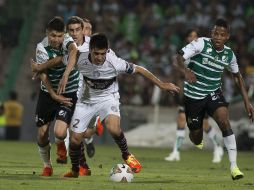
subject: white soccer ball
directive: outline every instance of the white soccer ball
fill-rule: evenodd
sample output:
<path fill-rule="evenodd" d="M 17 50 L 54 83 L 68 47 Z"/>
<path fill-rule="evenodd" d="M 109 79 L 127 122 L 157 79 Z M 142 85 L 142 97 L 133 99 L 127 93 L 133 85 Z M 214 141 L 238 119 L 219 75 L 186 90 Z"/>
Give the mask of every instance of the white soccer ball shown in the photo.
<path fill-rule="evenodd" d="M 127 165 L 125 164 L 118 164 L 112 168 L 110 172 L 110 179 L 115 182 L 130 182 L 132 181 L 134 177 L 132 169 Z"/>

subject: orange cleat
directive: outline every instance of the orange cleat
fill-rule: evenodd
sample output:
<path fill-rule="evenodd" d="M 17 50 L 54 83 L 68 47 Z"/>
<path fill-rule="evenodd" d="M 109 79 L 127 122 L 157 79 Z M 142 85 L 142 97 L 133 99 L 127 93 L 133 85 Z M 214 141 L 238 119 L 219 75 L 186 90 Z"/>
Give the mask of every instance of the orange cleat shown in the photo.
<path fill-rule="evenodd" d="M 80 165 L 79 172 L 79 176 L 91 176 L 91 172 L 90 168 L 85 167 L 81 166 Z"/>
<path fill-rule="evenodd" d="M 47 177 L 52 176 L 53 172 L 53 168 L 51 167 L 44 167 L 44 168 L 41 174 L 40 175 L 40 176 L 44 176 Z"/>
<path fill-rule="evenodd" d="M 101 122 L 99 117 L 97 117 L 96 120 L 96 129 L 95 133 L 99 136 L 102 136 L 104 130 L 103 125 Z"/>
<path fill-rule="evenodd" d="M 127 165 L 131 168 L 133 172 L 138 173 L 140 172 L 142 167 L 138 160 L 136 159 L 134 155 L 130 154 L 126 160 L 125 161 Z"/>
<path fill-rule="evenodd" d="M 80 173 L 73 171 L 69 171 L 71 172 L 66 172 L 68 173 L 64 174 L 64 177 L 71 178 L 78 178 L 79 174 Z"/>
<path fill-rule="evenodd" d="M 57 157 L 56 162 L 60 164 L 67 164 L 67 149 L 66 151 L 65 143 L 63 142 L 59 142 L 55 145 L 57 145 Z"/>

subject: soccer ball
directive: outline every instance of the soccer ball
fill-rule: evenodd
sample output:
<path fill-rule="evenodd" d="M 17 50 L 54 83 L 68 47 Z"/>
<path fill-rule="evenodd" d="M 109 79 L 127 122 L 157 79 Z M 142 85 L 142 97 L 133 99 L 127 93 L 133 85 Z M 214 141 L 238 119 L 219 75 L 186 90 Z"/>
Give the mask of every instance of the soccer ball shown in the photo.
<path fill-rule="evenodd" d="M 131 182 L 133 179 L 134 178 L 132 169 L 127 165 L 125 164 L 118 164 L 112 168 L 110 172 L 110 179 L 115 182 Z"/>

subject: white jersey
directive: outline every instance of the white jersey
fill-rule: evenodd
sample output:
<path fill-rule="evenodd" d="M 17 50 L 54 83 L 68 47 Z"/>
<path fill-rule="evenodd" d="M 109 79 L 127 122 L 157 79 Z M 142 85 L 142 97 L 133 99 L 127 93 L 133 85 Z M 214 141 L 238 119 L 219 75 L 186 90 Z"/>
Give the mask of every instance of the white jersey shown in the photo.
<path fill-rule="evenodd" d="M 132 74 L 134 71 L 134 65 L 122 59 L 117 57 L 111 50 L 108 50 L 105 62 L 101 65 L 96 65 L 91 63 L 89 59 L 89 51 L 85 52 L 81 52 L 78 59 L 77 64 L 78 69 L 83 76 L 85 84 L 85 87 L 82 96 L 82 102 L 87 103 L 96 103 L 99 101 L 103 101 L 107 100 L 112 96 L 119 96 L 118 91 L 119 90 L 118 86 L 118 82 L 116 77 L 121 73 L 127 73 Z"/>

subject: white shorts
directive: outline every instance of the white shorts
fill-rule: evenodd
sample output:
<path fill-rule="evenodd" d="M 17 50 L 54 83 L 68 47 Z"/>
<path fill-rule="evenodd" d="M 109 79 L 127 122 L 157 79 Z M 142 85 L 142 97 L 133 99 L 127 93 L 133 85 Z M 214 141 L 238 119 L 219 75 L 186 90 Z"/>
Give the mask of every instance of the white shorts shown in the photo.
<path fill-rule="evenodd" d="M 104 101 L 99 102 L 94 104 L 82 103 L 77 103 L 75 109 L 72 119 L 70 128 L 73 132 L 80 133 L 85 132 L 88 127 L 90 123 L 93 124 L 93 120 L 98 116 L 99 116 L 101 121 L 102 121 L 110 114 L 119 116 L 120 118 L 120 112 L 119 107 L 120 103 L 119 102 L 119 98 L 112 95 L 112 98 L 109 99 Z"/>

